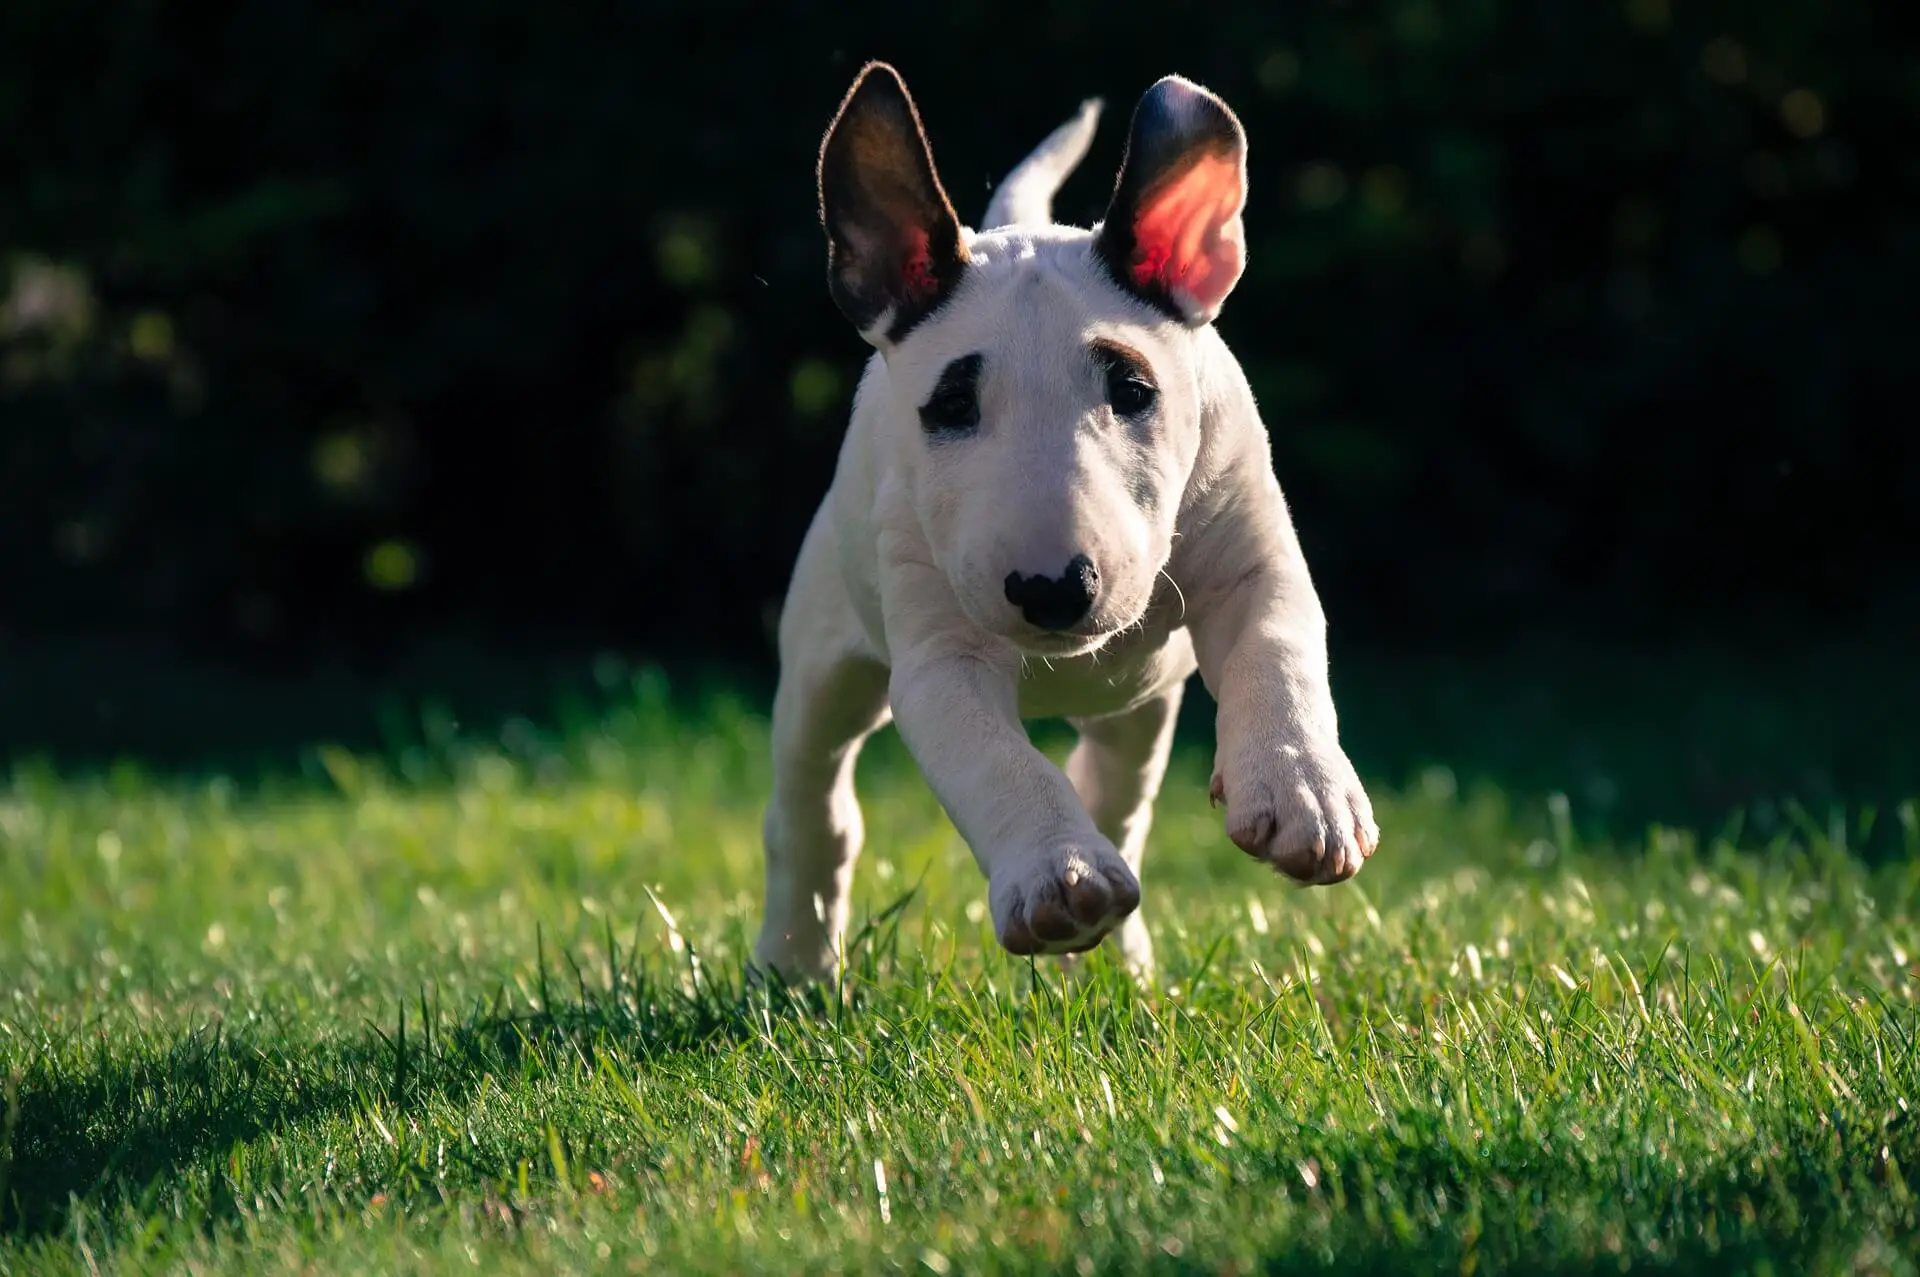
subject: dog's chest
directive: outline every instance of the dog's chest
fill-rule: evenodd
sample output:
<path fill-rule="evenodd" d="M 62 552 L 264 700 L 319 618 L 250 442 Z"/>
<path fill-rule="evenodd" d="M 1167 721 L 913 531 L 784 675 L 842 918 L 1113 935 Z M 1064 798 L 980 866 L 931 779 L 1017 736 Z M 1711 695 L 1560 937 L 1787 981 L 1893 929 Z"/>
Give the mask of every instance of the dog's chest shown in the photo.
<path fill-rule="evenodd" d="M 1030 656 L 1024 663 L 1019 691 L 1022 718 L 1099 717 L 1135 708 L 1186 680 L 1196 668 L 1190 637 L 1184 628 L 1170 629 L 1150 622 L 1145 628 L 1120 636 L 1099 652 L 1086 656 L 1046 660 Z"/>

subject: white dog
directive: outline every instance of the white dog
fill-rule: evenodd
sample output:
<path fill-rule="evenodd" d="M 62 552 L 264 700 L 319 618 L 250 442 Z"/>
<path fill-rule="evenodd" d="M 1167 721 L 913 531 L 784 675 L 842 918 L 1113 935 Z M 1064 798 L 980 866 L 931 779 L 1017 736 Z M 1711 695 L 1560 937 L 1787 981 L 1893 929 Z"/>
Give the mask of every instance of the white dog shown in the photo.
<path fill-rule="evenodd" d="M 1271 465 L 1268 436 L 1242 371 L 1211 324 L 1244 267 L 1245 136 L 1236 116 L 1212 93 L 1180 77 L 1163 78 L 1140 99 L 1107 216 L 1092 231 L 1051 224 L 1051 196 L 1088 149 L 1100 107 L 1092 100 L 1017 167 L 993 198 L 981 232 L 961 225 L 940 183 L 915 105 L 893 68 L 874 62 L 860 71 L 823 140 L 818 176 L 832 298 L 876 352 L 865 368 L 831 488 L 805 537 L 779 628 L 781 673 L 773 714 L 774 787 L 765 820 L 766 912 L 754 962 L 796 981 L 834 972 L 848 918 L 850 884 L 863 833 L 853 774 L 863 740 L 890 717 L 989 881 L 989 903 L 1000 943 L 1014 954 L 1079 952 L 1118 928 L 1124 958 L 1138 970 L 1152 967 L 1151 939 L 1137 911 L 1139 867 L 1183 689 L 1196 667 L 1219 704 L 1212 799 L 1225 802 L 1227 833 L 1244 851 L 1303 883 L 1335 883 L 1356 873 L 1378 842 L 1369 800 L 1339 743 L 1327 671 L 1324 618 Z M 1068 717 L 1080 735 L 1063 773 L 1030 743 L 1022 718 Z"/>

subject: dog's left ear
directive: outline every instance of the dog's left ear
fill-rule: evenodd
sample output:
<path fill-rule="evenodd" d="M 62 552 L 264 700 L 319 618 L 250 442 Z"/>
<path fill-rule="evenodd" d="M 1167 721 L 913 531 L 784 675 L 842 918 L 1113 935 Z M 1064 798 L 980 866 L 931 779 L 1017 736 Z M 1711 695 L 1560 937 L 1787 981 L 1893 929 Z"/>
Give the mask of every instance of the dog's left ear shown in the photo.
<path fill-rule="evenodd" d="M 1115 191 L 1096 241 L 1096 251 L 1120 286 L 1196 328 L 1212 321 L 1245 267 L 1242 215 L 1247 195 L 1245 134 L 1237 118 L 1219 97 L 1180 76 L 1167 76 L 1151 87 L 1137 104 Z"/>
<path fill-rule="evenodd" d="M 829 283 L 834 302 L 870 343 L 895 342 L 943 301 L 957 284 L 968 256 L 959 221 L 940 182 L 916 108 L 899 74 L 885 63 L 871 62 L 857 76 L 823 140 L 818 173 L 822 220 L 829 242 Z"/>

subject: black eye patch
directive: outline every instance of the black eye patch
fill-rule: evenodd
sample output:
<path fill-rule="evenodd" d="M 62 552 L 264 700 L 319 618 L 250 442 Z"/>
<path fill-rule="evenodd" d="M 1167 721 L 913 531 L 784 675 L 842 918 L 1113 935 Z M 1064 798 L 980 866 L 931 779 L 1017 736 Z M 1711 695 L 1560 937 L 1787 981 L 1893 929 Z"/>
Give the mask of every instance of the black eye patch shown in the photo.
<path fill-rule="evenodd" d="M 978 427 L 980 421 L 978 386 L 984 358 L 975 353 L 951 361 L 943 370 L 929 398 L 919 409 L 923 430 L 936 441 L 965 437 Z"/>
<path fill-rule="evenodd" d="M 1093 359 L 1104 377 L 1107 401 L 1119 417 L 1136 421 L 1150 413 L 1158 402 L 1159 392 L 1146 358 L 1135 351 L 1116 342 L 1095 341 L 1090 348 Z"/>

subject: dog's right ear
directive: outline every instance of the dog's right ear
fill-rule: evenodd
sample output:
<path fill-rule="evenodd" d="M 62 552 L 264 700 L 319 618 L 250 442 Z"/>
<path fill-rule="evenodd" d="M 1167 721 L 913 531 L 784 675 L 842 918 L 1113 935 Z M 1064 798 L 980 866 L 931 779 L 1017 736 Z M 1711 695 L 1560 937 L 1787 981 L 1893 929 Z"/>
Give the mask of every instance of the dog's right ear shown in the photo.
<path fill-rule="evenodd" d="M 1201 86 L 1178 76 L 1167 76 L 1151 87 L 1137 105 L 1113 198 L 1096 238 L 1096 251 L 1117 283 L 1153 306 L 1195 327 L 1213 321 L 1245 267 L 1242 215 L 1247 196 L 1245 131 L 1223 100 Z"/>
<path fill-rule="evenodd" d="M 938 177 L 914 103 L 897 71 L 882 62 L 870 62 L 860 71 L 831 124 L 822 145 L 818 175 L 822 222 L 828 238 L 830 292 L 837 306 L 869 342 L 877 346 L 897 341 L 942 303 L 958 283 L 968 256 L 958 219 Z"/>

